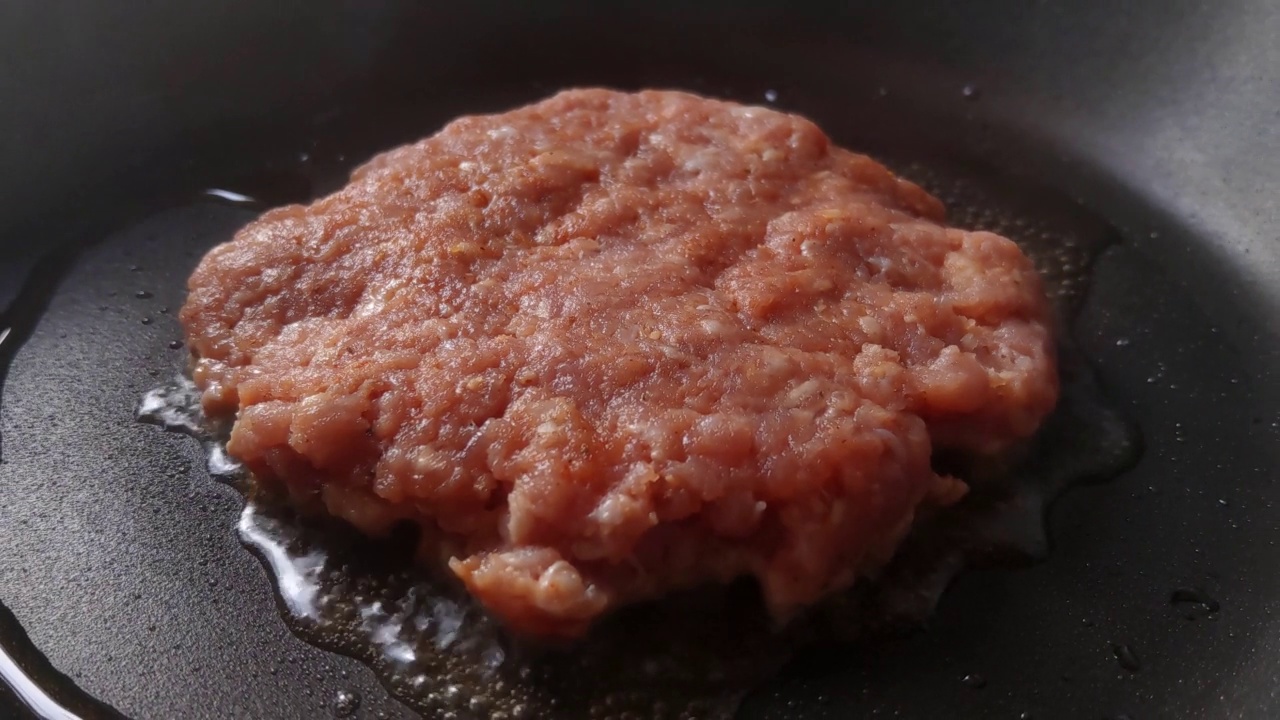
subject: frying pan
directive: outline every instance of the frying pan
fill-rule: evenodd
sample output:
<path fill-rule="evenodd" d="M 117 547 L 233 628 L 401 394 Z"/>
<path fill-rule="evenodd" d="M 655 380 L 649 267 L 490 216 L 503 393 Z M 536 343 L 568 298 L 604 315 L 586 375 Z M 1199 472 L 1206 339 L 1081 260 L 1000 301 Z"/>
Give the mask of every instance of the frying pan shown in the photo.
<path fill-rule="evenodd" d="M 575 84 L 678 87 L 803 112 L 847 146 L 869 152 L 938 155 L 1011 188 L 1036 187 L 1114 236 L 1092 267 L 1087 298 L 1070 329 L 1109 395 L 1141 428 L 1146 447 L 1136 466 L 1113 481 L 1068 491 L 1051 509 L 1051 557 L 1041 564 L 973 570 L 959 577 L 921 633 L 805 653 L 745 700 L 743 718 L 949 717 L 966 718 L 1260 718 L 1280 716 L 1280 487 L 1276 486 L 1280 443 L 1280 240 L 1280 9 L 1265 0 L 1110 2 L 1104 0 L 786 4 L 496 4 L 334 0 L 269 4 L 230 0 L 220 3 L 146 4 L 18 1 L 0 6 L 0 129 L 5 159 L 0 176 L 0 371 L 4 375 L 0 422 L 0 628 L 5 654 L 0 716 L 323 718 L 339 691 L 360 695 L 359 717 L 412 717 L 360 662 L 302 643 L 281 621 L 263 568 L 234 538 L 240 496 L 208 478 L 194 442 L 132 421 L 139 395 L 184 366 L 175 319 L 187 274 L 205 248 L 224 240 L 258 211 L 214 202 L 200 191 L 229 188 L 270 204 L 307 198 L 374 151 L 427 134 L 457 114 L 502 109 Z"/>

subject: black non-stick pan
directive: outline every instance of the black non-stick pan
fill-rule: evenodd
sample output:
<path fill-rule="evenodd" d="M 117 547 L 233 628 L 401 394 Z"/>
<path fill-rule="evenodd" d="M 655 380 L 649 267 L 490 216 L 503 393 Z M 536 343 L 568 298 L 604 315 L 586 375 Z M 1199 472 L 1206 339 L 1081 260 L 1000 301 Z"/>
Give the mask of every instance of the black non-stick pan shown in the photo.
<path fill-rule="evenodd" d="M 1114 478 L 1070 490 L 1051 507 L 1049 556 L 1041 562 L 991 565 L 962 574 L 921 631 L 803 652 L 743 702 L 742 718 L 1266 718 L 1280 716 L 1280 245 L 1280 7 L 1265 0 L 1059 1 L 783 3 L 490 4 L 323 0 L 301 3 L 131 3 L 16 0 L 0 7 L 0 348 L 3 397 L 0 413 L 0 717 L 316 718 L 338 711 L 368 718 L 412 717 L 359 661 L 304 643 L 283 622 L 264 567 L 236 539 L 241 496 L 209 478 L 197 442 L 133 420 L 141 393 L 180 372 L 187 360 L 173 312 L 183 303 L 185 278 L 202 253 L 268 206 L 323 193 L 370 153 L 432 132 L 454 115 L 513 107 L 566 86 L 675 87 L 797 111 L 812 117 L 841 144 L 916 168 L 938 166 L 1025 214 L 1023 226 L 1104 239 L 1088 270 L 1083 306 L 1066 329 L 1097 372 L 1103 393 L 1140 428 L 1144 448 L 1134 467 Z M 224 189 L 254 198 L 238 204 L 203 192 Z"/>

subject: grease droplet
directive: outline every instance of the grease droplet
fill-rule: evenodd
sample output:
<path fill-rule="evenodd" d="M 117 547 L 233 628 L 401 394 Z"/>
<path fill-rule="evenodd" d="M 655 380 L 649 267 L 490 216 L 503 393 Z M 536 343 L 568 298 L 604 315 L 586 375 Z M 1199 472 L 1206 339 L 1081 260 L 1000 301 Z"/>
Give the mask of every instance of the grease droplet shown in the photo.
<path fill-rule="evenodd" d="M 971 100 L 975 100 L 979 98 L 981 94 L 981 90 L 976 85 L 968 84 L 962 88 L 962 94 L 965 99 Z"/>
<path fill-rule="evenodd" d="M 1215 615 L 1221 608 L 1220 603 L 1201 589 L 1192 587 L 1184 587 L 1173 590 L 1170 596 L 1171 604 L 1185 609 L 1187 620 L 1193 620 L 1202 615 Z"/>
<path fill-rule="evenodd" d="M 344 690 L 338 692 L 335 696 L 332 705 L 332 711 L 335 717 L 344 718 L 353 715 L 359 707 L 361 700 L 360 695 L 354 692 Z"/>
<path fill-rule="evenodd" d="M 258 202 L 254 197 L 241 193 L 229 190 L 218 188 L 205 189 L 204 194 L 207 196 L 223 200 L 234 205 L 253 205 Z"/>
<path fill-rule="evenodd" d="M 979 674 L 973 673 L 965 675 L 962 679 L 962 682 L 967 686 L 973 689 L 981 689 L 987 687 L 987 681 L 985 677 Z"/>
<path fill-rule="evenodd" d="M 1134 650 L 1128 644 L 1112 644 L 1112 651 L 1122 668 L 1130 672 L 1137 672 L 1141 670 L 1141 663 L 1140 659 Z"/>

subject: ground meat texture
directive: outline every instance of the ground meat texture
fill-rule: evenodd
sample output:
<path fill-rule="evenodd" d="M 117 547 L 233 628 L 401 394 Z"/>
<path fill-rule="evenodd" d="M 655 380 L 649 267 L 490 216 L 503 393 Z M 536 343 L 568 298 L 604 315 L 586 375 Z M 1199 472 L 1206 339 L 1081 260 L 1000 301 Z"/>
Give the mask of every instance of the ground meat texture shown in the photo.
<path fill-rule="evenodd" d="M 782 619 L 885 563 L 922 504 L 946 505 L 964 493 L 963 484 L 931 470 L 932 451 L 990 454 L 1031 435 L 1057 398 L 1046 298 L 1031 264 L 1013 243 L 999 235 L 948 228 L 939 201 L 869 158 L 834 147 L 814 124 L 797 116 L 679 93 L 577 90 L 508 113 L 457 119 L 431 138 L 381 154 L 355 172 L 349 186 L 312 204 L 274 209 L 210 252 L 195 271 L 182 315 L 207 413 L 235 418 L 228 449 L 264 483 L 281 486 L 374 533 L 403 518 L 421 523 L 427 545 L 486 607 L 519 633 L 574 636 L 612 607 L 689 586 L 753 575 L 772 611 Z"/>

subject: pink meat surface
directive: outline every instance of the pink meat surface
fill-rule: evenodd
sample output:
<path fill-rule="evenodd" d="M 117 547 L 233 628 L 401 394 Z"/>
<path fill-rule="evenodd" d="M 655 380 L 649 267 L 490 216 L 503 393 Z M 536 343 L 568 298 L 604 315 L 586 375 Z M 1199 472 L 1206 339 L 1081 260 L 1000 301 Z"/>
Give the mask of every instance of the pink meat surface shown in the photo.
<path fill-rule="evenodd" d="M 520 634 L 575 636 L 608 609 L 697 584 L 754 576 L 770 609 L 781 619 L 883 565 L 923 504 L 946 505 L 963 494 L 965 485 L 930 468 L 933 450 L 993 454 L 1032 434 L 1057 399 L 1057 382 L 1047 303 L 1034 267 L 1013 242 L 994 234 L 948 228 L 939 201 L 865 156 L 836 148 L 814 124 L 794 115 L 672 92 L 574 90 L 508 113 L 457 119 L 435 135 L 376 157 L 354 173 L 347 187 L 312 204 L 274 209 L 207 254 L 192 276 L 182 315 L 207 413 L 235 419 L 228 449 L 260 478 L 375 534 L 406 518 L 421 525 L 428 546 L 487 608 Z"/>

